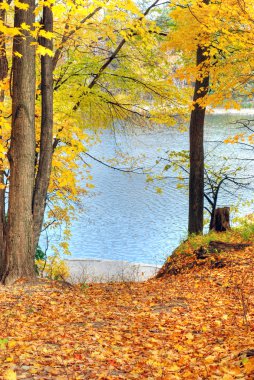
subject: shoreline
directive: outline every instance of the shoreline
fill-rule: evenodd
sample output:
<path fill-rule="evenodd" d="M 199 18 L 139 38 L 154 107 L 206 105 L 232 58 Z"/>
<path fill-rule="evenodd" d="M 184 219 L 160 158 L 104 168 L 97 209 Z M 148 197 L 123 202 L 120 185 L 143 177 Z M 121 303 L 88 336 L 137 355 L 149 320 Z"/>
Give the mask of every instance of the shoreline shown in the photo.
<path fill-rule="evenodd" d="M 120 260 L 89 259 L 66 259 L 64 260 L 68 267 L 70 272 L 68 279 L 71 283 L 112 282 L 142 282 L 156 275 L 161 266 L 142 263 L 137 263 Z"/>
<path fill-rule="evenodd" d="M 208 115 L 221 115 L 225 114 L 240 115 L 252 115 L 254 118 L 254 108 L 249 108 L 233 109 L 217 108 L 211 109 L 209 108 L 207 109 Z"/>

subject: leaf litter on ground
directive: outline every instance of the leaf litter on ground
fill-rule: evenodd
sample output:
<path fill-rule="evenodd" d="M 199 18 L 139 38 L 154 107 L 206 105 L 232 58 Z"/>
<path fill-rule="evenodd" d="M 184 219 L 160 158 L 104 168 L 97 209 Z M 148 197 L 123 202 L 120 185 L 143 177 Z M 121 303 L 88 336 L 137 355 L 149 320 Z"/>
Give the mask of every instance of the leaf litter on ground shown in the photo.
<path fill-rule="evenodd" d="M 254 273 L 253 244 L 240 251 L 222 253 L 225 264 L 222 268 L 211 267 L 211 258 L 202 261 L 202 265 L 192 267 L 184 264 L 190 262 L 191 256 L 179 255 L 178 266 L 183 265 L 185 270 L 177 275 L 167 275 L 141 283 L 112 283 L 81 285 L 66 287 L 61 283 L 44 280 L 34 285 L 21 282 L 12 286 L 0 287 L 0 379 L 6 380 L 25 379 L 51 380 L 122 379 L 200 380 L 211 379 L 231 380 L 236 379 L 254 379 Z M 192 259 L 196 260 L 193 253 Z"/>

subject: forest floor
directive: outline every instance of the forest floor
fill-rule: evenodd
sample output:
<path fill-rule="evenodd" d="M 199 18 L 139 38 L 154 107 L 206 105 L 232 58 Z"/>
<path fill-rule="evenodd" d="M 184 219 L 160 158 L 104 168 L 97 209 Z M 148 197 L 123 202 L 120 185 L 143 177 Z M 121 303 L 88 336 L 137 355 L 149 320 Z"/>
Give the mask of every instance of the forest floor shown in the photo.
<path fill-rule="evenodd" d="M 72 286 L 64 282 L 52 282 L 45 280 L 35 285 L 20 282 L 11 287 L 0 287 L 0 379 L 10 380 L 21 379 L 55 379 L 59 380 L 110 379 L 159 379 L 163 380 L 202 379 L 254 379 L 254 244 L 237 251 L 233 249 L 223 252 L 216 252 L 199 259 L 193 247 L 186 243 L 182 252 L 176 252 L 170 262 L 170 274 L 161 273 L 162 277 L 142 283 L 124 283 L 84 284 Z"/>

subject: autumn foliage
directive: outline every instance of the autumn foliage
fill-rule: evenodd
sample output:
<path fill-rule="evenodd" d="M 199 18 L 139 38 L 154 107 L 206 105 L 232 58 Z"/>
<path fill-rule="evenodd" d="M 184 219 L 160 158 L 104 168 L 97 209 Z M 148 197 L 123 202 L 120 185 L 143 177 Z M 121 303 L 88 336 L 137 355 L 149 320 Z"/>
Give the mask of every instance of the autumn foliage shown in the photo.
<path fill-rule="evenodd" d="M 27 276 L 33 279 L 33 255 L 29 256 L 29 265 L 23 265 L 28 251 L 20 242 L 20 236 L 10 222 L 22 219 L 23 213 L 9 200 L 8 218 L 5 213 L 5 205 L 9 197 L 9 186 L 20 176 L 20 167 L 11 168 L 12 163 L 20 163 L 20 157 L 27 158 L 25 150 L 28 140 L 28 131 L 32 131 L 29 162 L 30 178 L 29 188 L 31 201 L 35 199 L 31 188 L 38 176 L 40 158 L 45 157 L 40 130 L 44 114 L 40 106 L 42 77 L 39 73 L 39 61 L 45 57 L 51 60 L 52 92 L 54 78 L 54 119 L 50 123 L 50 155 L 48 176 L 41 207 L 47 199 L 47 217 L 44 228 L 65 222 L 64 238 L 68 239 L 68 230 L 79 198 L 93 186 L 88 166 L 83 158 L 87 149 L 98 138 L 92 132 L 119 120 L 135 123 L 148 119 L 154 122 L 172 125 L 178 123 L 194 107 L 188 92 L 195 80 L 201 82 L 209 74 L 210 84 L 198 89 L 199 96 L 195 101 L 201 109 L 210 106 L 240 107 L 235 97 L 252 97 L 254 17 L 252 2 L 239 0 L 216 1 L 180 0 L 171 4 L 165 31 L 160 19 L 156 22 L 158 1 L 151 2 L 147 9 L 139 8 L 134 1 L 38 1 L 34 12 L 24 0 L 11 3 L 0 0 L 1 74 L 0 93 L 0 205 L 1 210 L 0 247 L 1 260 L 6 267 L 2 281 L 14 286 L 0 286 L 0 380 L 33 379 L 43 380 L 128 379 L 194 380 L 217 379 L 254 379 L 254 283 L 253 234 L 234 233 L 219 236 L 227 242 L 248 244 L 240 250 L 229 249 L 225 252 L 207 252 L 207 247 L 211 242 L 198 236 L 185 242 L 166 263 L 159 277 L 143 283 L 72 284 L 45 280 L 31 284 L 20 278 L 28 266 Z M 20 87 L 26 97 L 27 85 L 32 83 L 26 73 L 33 74 L 32 103 L 28 101 L 35 123 L 28 125 L 21 138 L 18 134 L 25 123 L 11 124 L 12 89 L 17 96 L 16 108 L 20 111 Z M 27 237 L 33 223 L 34 214 L 25 187 L 19 204 L 28 203 L 27 218 L 22 234 L 32 250 L 37 248 Z M 24 83 L 17 86 L 18 70 L 7 70 L 7 61 L 15 63 L 14 68 L 23 60 L 27 64 L 34 60 L 32 71 L 23 69 Z M 46 8 L 54 19 L 54 29 L 51 33 L 38 20 Z M 27 23 L 20 20 L 13 28 L 13 15 L 25 17 L 28 10 L 31 19 Z M 14 237 L 18 242 L 5 252 L 5 234 L 7 230 L 10 243 Z M 23 142 L 24 150 L 19 147 L 14 157 L 10 151 L 10 140 L 12 145 Z M 201 47 L 203 59 L 197 66 L 194 53 Z M 44 39 L 54 42 L 54 49 L 38 43 Z M 21 185 L 17 183 L 12 191 L 14 203 Z M 244 135 L 228 138 L 228 143 L 242 141 Z M 36 58 L 25 55 L 31 47 L 36 51 Z M 68 252 L 68 243 L 61 242 L 60 248 Z M 51 277 L 59 277 L 50 266 L 49 271 Z M 15 274 L 6 282 L 12 268 Z M 167 37 L 163 45 L 161 37 Z M 11 49 L 13 37 L 15 49 Z M 12 115 L 15 122 L 16 110 Z M 254 142 L 252 134 L 249 143 Z"/>
<path fill-rule="evenodd" d="M 254 303 L 253 244 L 240 251 L 231 251 L 220 254 L 226 264 L 221 268 L 212 268 L 209 259 L 203 265 L 190 269 L 186 268 L 180 275 L 170 275 L 143 283 L 118 283 L 70 285 L 66 283 L 45 281 L 33 286 L 20 282 L 13 287 L 0 287 L 0 345 L 1 379 L 55 379 L 59 380 L 90 379 L 141 379 L 182 380 L 221 379 L 225 380 L 242 379 L 253 379 L 254 373 L 254 314 L 253 309 Z M 194 255 L 190 249 L 188 255 L 178 255 L 181 265 L 194 259 Z"/>

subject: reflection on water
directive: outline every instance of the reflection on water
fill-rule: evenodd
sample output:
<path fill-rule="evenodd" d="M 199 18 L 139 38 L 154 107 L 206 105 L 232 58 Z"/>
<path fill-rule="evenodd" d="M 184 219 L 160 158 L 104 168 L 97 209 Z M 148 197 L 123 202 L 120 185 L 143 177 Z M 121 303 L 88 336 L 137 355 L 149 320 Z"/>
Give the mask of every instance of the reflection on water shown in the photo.
<path fill-rule="evenodd" d="M 95 195 L 83 198 L 84 210 L 78 214 L 78 220 L 73 223 L 70 249 L 74 258 L 95 258 L 115 260 L 122 260 L 155 264 L 161 264 L 165 259 L 186 235 L 188 202 L 187 195 L 183 190 L 176 190 L 176 179 L 169 179 L 164 188 L 163 194 L 158 195 L 152 186 L 147 186 L 145 175 L 120 172 L 107 168 L 99 163 L 90 160 L 95 187 Z M 102 142 L 91 149 L 90 153 L 99 158 L 107 159 L 114 158 L 119 148 L 135 157 L 145 154 L 143 165 L 152 165 L 160 154 L 158 150 L 162 151 L 188 149 L 188 134 L 179 132 L 172 128 L 161 127 L 148 132 L 140 130 L 130 134 L 120 132 L 104 131 L 102 138 Z M 206 144 L 206 149 L 211 151 L 214 146 L 214 140 L 223 140 L 227 136 L 234 133 L 235 127 L 228 123 L 240 117 L 235 115 L 214 115 L 208 117 L 205 138 L 210 142 Z M 237 146 L 227 145 L 220 154 L 245 157 L 250 153 Z M 235 204 L 237 200 L 234 196 L 224 193 L 219 203 L 223 205 Z M 243 197 L 250 197 L 247 193 Z M 215 163 L 219 158 L 214 158 Z"/>

